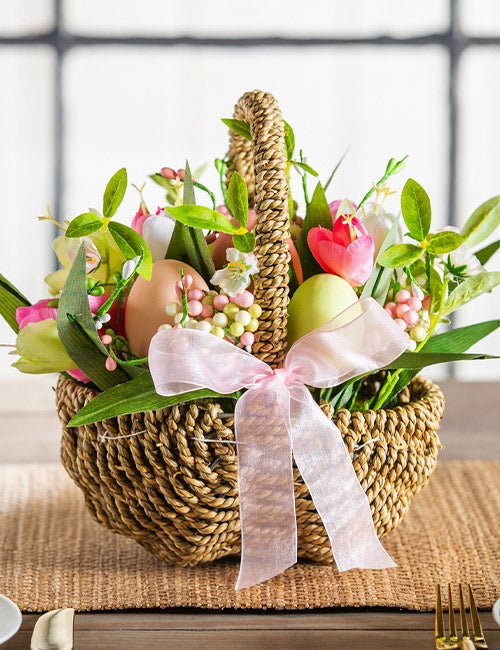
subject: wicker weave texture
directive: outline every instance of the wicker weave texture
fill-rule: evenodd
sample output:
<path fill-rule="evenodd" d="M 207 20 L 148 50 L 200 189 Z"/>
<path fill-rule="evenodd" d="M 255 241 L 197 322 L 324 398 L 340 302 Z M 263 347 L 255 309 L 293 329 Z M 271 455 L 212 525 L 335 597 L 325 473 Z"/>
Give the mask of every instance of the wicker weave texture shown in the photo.
<path fill-rule="evenodd" d="M 288 189 L 286 177 L 286 164 L 283 122 L 278 104 L 272 95 L 258 90 L 244 94 L 235 107 L 234 118 L 249 122 L 252 138 L 251 142 L 231 130 L 228 157 L 228 180 L 234 171 L 238 171 L 246 181 L 249 191 L 249 201 L 256 211 L 257 221 L 254 230 L 256 237 L 255 253 L 259 262 L 259 270 L 254 287 L 255 300 L 263 309 L 259 328 L 255 334 L 253 354 L 273 367 L 279 367 L 285 355 L 288 296 L 288 272 L 290 257 L 288 249 L 289 228 L 288 209 Z"/>
<path fill-rule="evenodd" d="M 70 476 L 83 491 L 88 508 L 97 521 L 119 533 L 131 537 L 160 558 L 185 566 L 192 566 L 228 556 L 238 555 L 240 551 L 240 527 L 237 488 L 237 459 L 231 420 L 224 420 L 219 405 L 210 402 L 181 404 L 164 410 L 127 416 L 79 427 L 66 427 L 68 420 L 96 394 L 92 390 L 61 377 L 56 390 L 60 419 L 64 428 L 62 442 L 62 462 Z M 393 409 L 353 413 L 341 409 L 334 419 L 349 451 L 358 477 L 369 499 L 375 526 L 379 537 L 395 528 L 408 509 L 411 499 L 428 481 L 435 467 L 440 444 L 437 431 L 444 407 L 442 392 L 431 382 L 419 377 L 411 385 L 409 402 Z M 298 529 L 299 556 L 320 563 L 332 563 L 330 543 L 304 482 L 295 469 L 295 492 Z"/>

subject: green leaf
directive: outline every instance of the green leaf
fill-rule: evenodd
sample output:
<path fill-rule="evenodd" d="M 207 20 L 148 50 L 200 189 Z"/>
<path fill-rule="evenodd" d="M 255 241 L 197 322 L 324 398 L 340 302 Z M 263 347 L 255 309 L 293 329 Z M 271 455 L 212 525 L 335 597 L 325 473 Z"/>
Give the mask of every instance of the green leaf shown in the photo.
<path fill-rule="evenodd" d="M 457 308 L 482 294 L 491 290 L 500 284 L 500 272 L 489 272 L 485 271 L 473 276 L 469 277 L 458 285 L 449 295 L 445 303 L 444 308 L 443 315 L 449 314 L 457 309 Z"/>
<path fill-rule="evenodd" d="M 188 236 L 188 227 L 183 224 L 179 221 L 176 221 L 165 257 L 167 259 L 173 259 L 189 263 L 187 256 L 187 251 L 186 240 Z"/>
<path fill-rule="evenodd" d="M 461 353 L 439 352 L 428 352 L 421 351 L 417 352 L 405 352 L 391 363 L 383 368 L 387 370 L 402 369 L 415 369 L 419 370 L 425 367 L 437 364 L 466 360 L 491 359 L 500 357 L 478 353 L 471 353 L 467 354 Z"/>
<path fill-rule="evenodd" d="M 196 204 L 195 193 L 192 179 L 192 175 L 188 161 L 186 159 L 185 168 L 185 174 L 183 184 L 183 204 L 189 204 L 194 205 Z"/>
<path fill-rule="evenodd" d="M 341 157 L 340 159 L 335 166 L 332 171 L 326 182 L 324 183 L 323 188 L 325 192 L 328 188 L 336 173 L 340 167 L 347 154 L 349 150 L 349 148 L 348 148 Z"/>
<path fill-rule="evenodd" d="M 431 209 L 430 200 L 424 189 L 414 180 L 410 178 L 406 182 L 401 194 L 401 207 L 404 220 L 411 237 L 419 242 L 424 240 L 429 231 L 431 223 Z"/>
<path fill-rule="evenodd" d="M 234 247 L 238 250 L 242 252 L 247 253 L 253 252 L 255 245 L 256 240 L 253 232 L 249 232 L 242 234 L 237 234 L 233 235 L 232 239 Z"/>
<path fill-rule="evenodd" d="M 401 268 L 409 265 L 419 259 L 423 254 L 423 249 L 418 246 L 410 244 L 396 244 L 386 249 L 379 257 L 377 261 L 380 266 L 392 268 Z"/>
<path fill-rule="evenodd" d="M 99 230 L 103 225 L 103 221 L 95 212 L 88 212 L 79 215 L 72 220 L 68 226 L 65 235 L 70 238 L 83 237 Z"/>
<path fill-rule="evenodd" d="M 328 401 L 330 408 L 336 413 L 339 409 L 347 406 L 353 395 L 356 384 L 360 379 L 356 377 L 352 379 L 345 382 L 339 388 L 338 392 L 330 399 Z"/>
<path fill-rule="evenodd" d="M 323 270 L 316 261 L 309 248 L 307 241 L 307 236 L 312 227 L 322 226 L 331 231 L 333 227 L 333 221 L 329 206 L 323 189 L 320 183 L 318 182 L 311 200 L 307 207 L 306 216 L 302 225 L 300 238 L 298 241 L 298 249 L 304 277 L 304 280 L 312 276 L 323 272 Z"/>
<path fill-rule="evenodd" d="M 182 222 L 182 220 L 177 218 L 166 255 L 166 259 L 175 259 L 190 265 L 208 282 L 215 272 L 214 264 L 205 238 L 202 231 L 197 227 L 193 227 Z M 195 205 L 195 197 L 189 165 L 186 161 L 186 172 L 184 184 L 184 200 L 192 201 L 192 205 L 184 205 L 166 209 L 166 212 L 175 211 L 181 208 L 199 214 L 200 207 L 203 220 L 203 210 L 207 210 L 211 213 L 215 213 L 217 219 L 222 217 L 225 223 L 237 230 L 226 217 L 215 211 Z"/>
<path fill-rule="evenodd" d="M 480 243 L 490 235 L 500 224 L 500 196 L 495 196 L 482 204 L 474 211 L 465 224 L 462 230 L 463 237 L 468 246 L 473 247 Z"/>
<path fill-rule="evenodd" d="M 500 319 L 474 324 L 446 331 L 432 336 L 423 347 L 421 351 L 430 352 L 441 352 L 460 353 L 464 352 L 488 335 L 500 327 Z"/>
<path fill-rule="evenodd" d="M 126 259 L 132 259 L 137 256 L 142 259 L 136 269 L 137 273 L 148 280 L 151 278 L 152 270 L 152 256 L 149 247 L 143 238 L 134 230 L 128 226 L 117 222 L 109 222 L 108 227 L 111 234 L 118 247 Z"/>
<path fill-rule="evenodd" d="M 458 328 L 434 335 L 425 343 L 420 352 L 416 353 L 422 362 L 420 366 L 412 370 L 403 370 L 400 375 L 397 383 L 390 397 L 387 402 L 391 401 L 404 387 L 408 385 L 413 378 L 421 369 L 425 367 L 424 358 L 421 354 L 426 353 L 449 353 L 458 354 L 463 353 L 478 342 L 500 327 L 500 320 L 492 320 Z"/>
<path fill-rule="evenodd" d="M 178 220 L 175 225 L 166 255 L 166 259 L 175 259 L 188 264 L 192 266 L 208 282 L 215 272 L 214 264 L 207 244 L 205 238 L 200 230 L 185 225 Z"/>
<path fill-rule="evenodd" d="M 103 392 L 97 396 L 77 413 L 69 422 L 68 426 L 78 426 L 98 422 L 105 419 L 133 413 L 151 411 L 172 406 L 178 403 L 210 398 L 217 399 L 223 396 L 208 389 L 201 389 L 170 397 L 162 396 L 156 393 L 150 373 L 146 373 L 127 382 L 111 388 Z M 237 393 L 229 395 L 236 397 Z"/>
<path fill-rule="evenodd" d="M 232 130 L 236 133 L 251 141 L 252 137 L 250 127 L 250 125 L 245 121 L 228 118 L 222 118 L 222 122 Z"/>
<path fill-rule="evenodd" d="M 242 228 L 246 228 L 248 219 L 248 192 L 246 184 L 243 178 L 239 173 L 235 171 L 232 174 L 229 182 L 227 194 L 227 206 L 231 214 Z"/>
<path fill-rule="evenodd" d="M 284 120 L 285 145 L 285 149 L 287 158 L 287 162 L 292 160 L 295 148 L 295 137 L 293 129 L 290 124 L 289 124 Z"/>
<path fill-rule="evenodd" d="M 27 306 L 31 305 L 30 301 L 0 273 L 0 314 L 15 333 L 19 333 L 19 327 L 16 318 L 16 311 L 18 307 Z"/>
<path fill-rule="evenodd" d="M 109 218 L 113 216 L 116 212 L 124 197 L 127 186 L 127 172 L 125 168 L 122 168 L 116 172 L 109 181 L 104 192 L 103 203 L 103 213 L 104 217 Z"/>
<path fill-rule="evenodd" d="M 431 298 L 430 307 L 429 309 L 431 314 L 436 314 L 440 312 L 445 290 L 445 286 L 441 277 L 435 268 L 430 267 L 429 272 L 429 291 Z"/>
<path fill-rule="evenodd" d="M 299 161 L 293 161 L 293 165 L 300 168 L 315 177 L 318 177 L 318 172 L 311 167 L 311 166 L 306 163 Z"/>
<path fill-rule="evenodd" d="M 481 265 L 484 265 L 497 251 L 500 247 L 500 240 L 498 240 L 477 251 L 475 254 Z"/>
<path fill-rule="evenodd" d="M 86 275 L 85 266 L 85 247 L 82 243 L 78 252 L 63 289 L 59 302 L 56 322 L 59 337 L 65 349 L 78 368 L 82 370 L 96 386 L 103 390 L 129 379 L 129 374 L 119 366 L 114 372 L 108 371 L 105 366 L 107 352 L 98 335 L 89 305 L 87 292 L 85 286 Z"/>
<path fill-rule="evenodd" d="M 463 242 L 463 237 L 458 233 L 451 231 L 443 231 L 435 234 L 432 234 L 427 237 L 427 251 L 435 255 L 444 254 L 456 250 Z"/>
<path fill-rule="evenodd" d="M 154 173 L 149 175 L 149 178 L 159 185 L 160 186 L 167 190 L 168 190 L 172 189 L 173 184 L 172 179 L 169 179 L 163 176 L 162 174 L 158 173 Z"/>
<path fill-rule="evenodd" d="M 227 217 L 219 212 L 204 206 L 188 205 L 172 207 L 164 208 L 167 213 L 174 217 L 175 220 L 180 222 L 187 226 L 200 229 L 218 231 L 233 234 L 237 233 L 239 228 L 231 223 Z"/>

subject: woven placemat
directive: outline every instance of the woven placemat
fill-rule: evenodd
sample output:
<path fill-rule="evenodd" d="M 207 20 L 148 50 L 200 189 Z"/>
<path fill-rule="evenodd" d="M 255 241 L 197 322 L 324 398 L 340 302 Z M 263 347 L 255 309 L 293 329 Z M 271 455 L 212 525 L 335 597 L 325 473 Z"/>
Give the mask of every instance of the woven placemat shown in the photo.
<path fill-rule="evenodd" d="M 340 575 L 334 567 L 300 563 L 279 576 L 259 586 L 234 592 L 239 563 L 227 561 L 199 568 L 182 568 L 168 565 L 156 559 L 134 542 L 112 533 L 95 523 L 85 509 L 82 495 L 58 465 L 34 465 L 0 466 L 0 592 L 10 597 L 25 611 L 41 611 L 70 606 L 80 611 L 93 610 L 189 607 L 210 608 L 302 609 L 332 607 L 383 606 L 425 611 L 433 609 L 435 583 L 461 580 L 472 584 L 480 607 L 489 609 L 500 594 L 500 462 L 453 462 L 440 462 L 428 487 L 415 497 L 409 513 L 397 529 L 384 538 L 384 545 L 398 565 L 397 569 L 374 571 L 353 570 Z"/>

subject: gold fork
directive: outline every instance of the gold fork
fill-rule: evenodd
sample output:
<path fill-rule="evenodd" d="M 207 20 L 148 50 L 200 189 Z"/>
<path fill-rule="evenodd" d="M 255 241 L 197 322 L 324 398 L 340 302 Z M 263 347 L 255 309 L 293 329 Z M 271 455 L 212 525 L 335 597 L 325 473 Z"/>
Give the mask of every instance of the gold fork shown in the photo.
<path fill-rule="evenodd" d="M 465 609 L 462 585 L 459 583 L 460 621 L 460 639 L 457 634 L 452 597 L 451 585 L 448 585 L 448 623 L 449 631 L 447 637 L 445 631 L 442 602 L 441 589 L 439 583 L 437 586 L 436 605 L 435 628 L 435 646 L 437 650 L 451 650 L 455 649 L 472 650 L 476 648 L 484 650 L 488 650 L 482 629 L 472 590 L 469 584 L 469 597 L 472 625 L 472 638 L 469 633 L 469 626 Z"/>

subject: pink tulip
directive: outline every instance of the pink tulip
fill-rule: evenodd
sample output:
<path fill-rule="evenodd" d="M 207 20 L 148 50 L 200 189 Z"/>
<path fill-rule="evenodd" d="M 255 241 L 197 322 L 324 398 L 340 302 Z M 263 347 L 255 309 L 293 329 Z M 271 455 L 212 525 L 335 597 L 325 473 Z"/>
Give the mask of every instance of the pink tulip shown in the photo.
<path fill-rule="evenodd" d="M 353 287 L 364 285 L 372 270 L 374 261 L 374 241 L 358 218 L 348 215 L 339 215 L 334 222 L 332 231 L 320 226 L 312 228 L 309 232 L 307 237 L 308 245 L 315 259 L 324 271 L 342 277 Z"/>
<path fill-rule="evenodd" d="M 144 211 L 142 203 L 131 222 L 131 227 L 140 235 L 142 236 L 143 227 L 144 221 L 151 215 Z"/>

